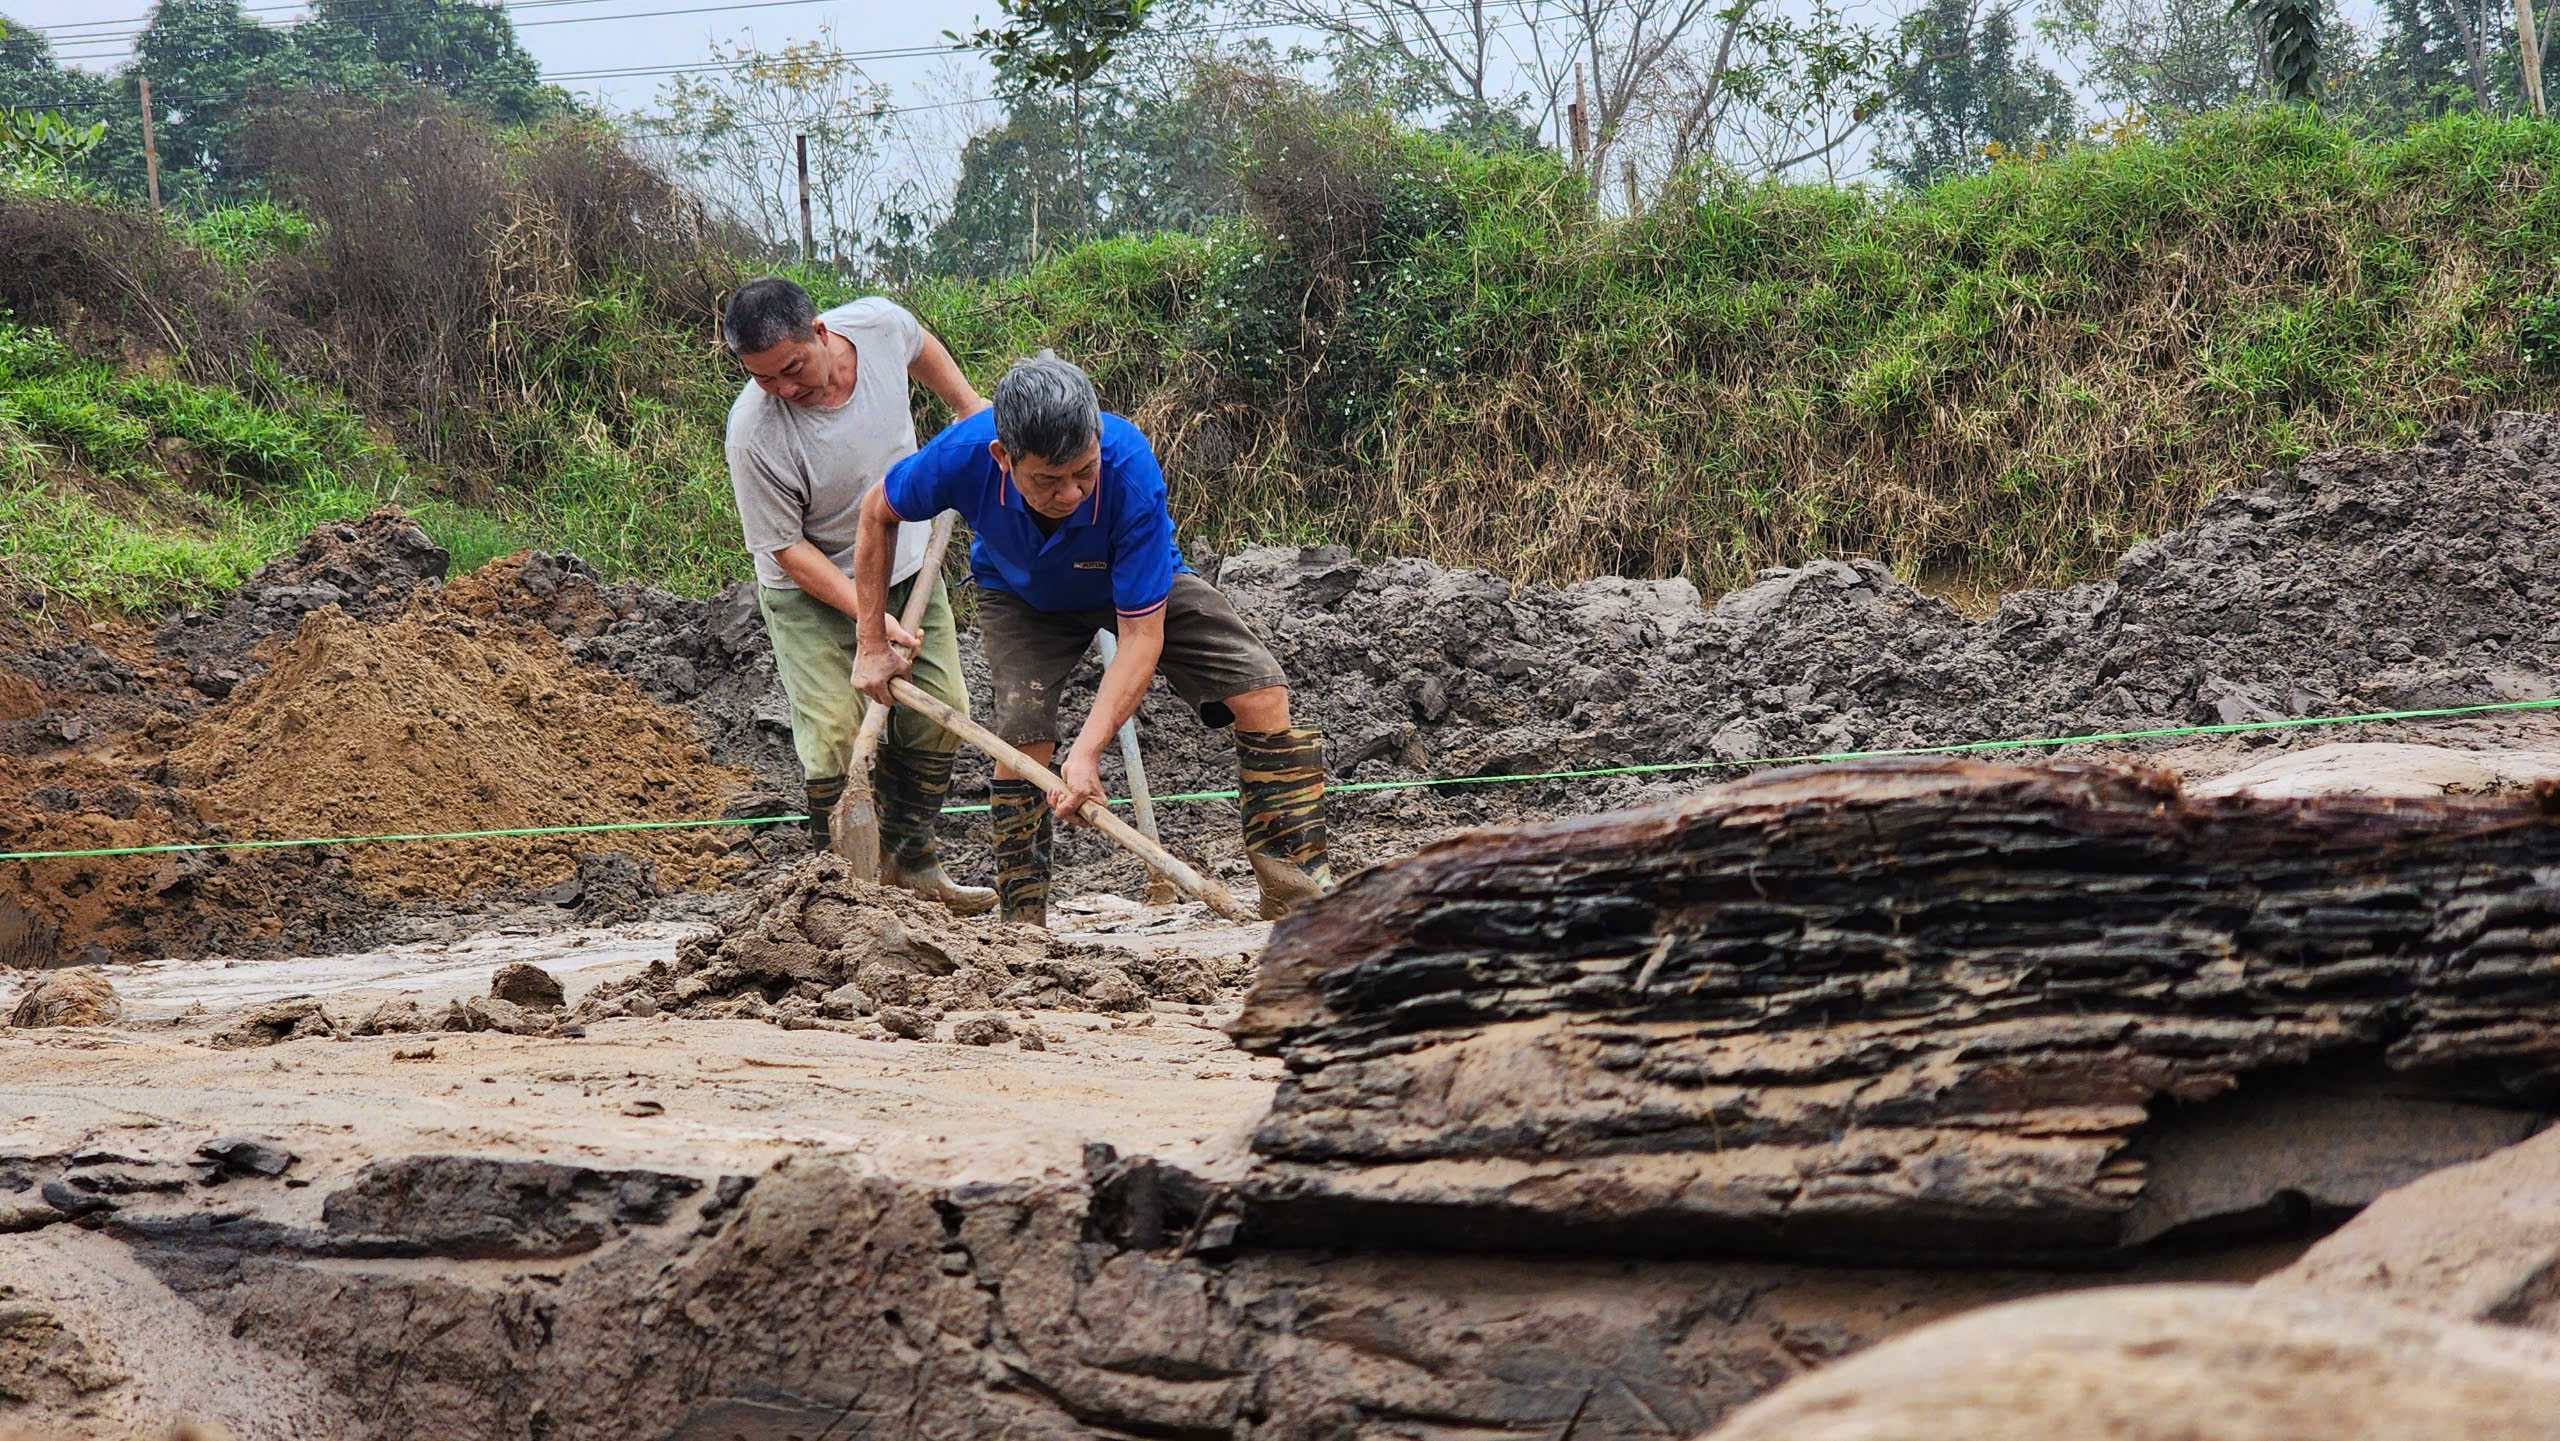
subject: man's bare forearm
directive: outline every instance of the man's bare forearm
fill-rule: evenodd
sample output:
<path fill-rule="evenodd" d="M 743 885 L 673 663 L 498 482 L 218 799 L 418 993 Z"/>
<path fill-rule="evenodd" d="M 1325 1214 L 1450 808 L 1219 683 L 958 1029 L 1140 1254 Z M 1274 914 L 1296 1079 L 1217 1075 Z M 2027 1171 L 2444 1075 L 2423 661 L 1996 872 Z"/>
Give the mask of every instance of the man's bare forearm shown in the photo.
<path fill-rule="evenodd" d="M 804 539 L 774 554 L 776 562 L 804 593 L 859 621 L 858 586 L 841 573 L 815 544 Z"/>
<path fill-rule="evenodd" d="M 858 644 L 866 650 L 887 645 L 886 611 L 900 520 L 890 509 L 879 488 L 875 486 L 862 503 L 853 572 L 850 584 L 854 605 L 848 612 L 856 623 Z"/>

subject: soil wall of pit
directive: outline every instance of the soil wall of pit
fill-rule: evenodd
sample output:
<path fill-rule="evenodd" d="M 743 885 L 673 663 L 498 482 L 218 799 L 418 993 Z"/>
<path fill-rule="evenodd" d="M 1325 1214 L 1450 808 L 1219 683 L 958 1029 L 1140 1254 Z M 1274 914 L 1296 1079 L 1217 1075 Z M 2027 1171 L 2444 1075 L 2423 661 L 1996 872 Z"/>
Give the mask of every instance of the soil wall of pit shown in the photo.
<path fill-rule="evenodd" d="M 197 1406 L 243 1427 L 242 1441 L 325 1433 L 333 1441 L 735 1441 L 738 1437 L 1071 1438 L 1111 1435 L 1285 1441 L 1568 1434 L 1589 1441 L 1691 1436 L 1781 1381 L 1887 1336 L 1976 1305 L 2093 1283 L 2086 1273 L 1831 1270 L 1749 1261 L 1654 1264 L 1598 1260 L 1235 1251 L 1199 1209 L 1215 1202 L 1194 1178 L 1114 1158 L 1085 1181 L 925 1187 L 799 1159 L 752 1178 L 593 1170 L 462 1157 L 379 1161 L 328 1197 L 314 1222 L 266 1220 L 309 1208 L 244 1196 L 224 1214 L 151 1219 L 144 1205 L 90 1223 L 206 1317 L 233 1374 L 292 1376 L 304 1392 L 250 1396 L 199 1390 Z M 153 1338 L 74 1333 L 55 1352 L 102 1373 Z M 2287 1258 L 2258 1252 L 2140 1274 L 2254 1276 Z M 43 1233 L 0 1241 L 0 1259 L 40 1259 Z M 49 1315 L 42 1283 L 21 1294 L 24 1310 Z M 125 1415 L 150 1415 L 147 1398 L 126 1398 Z"/>

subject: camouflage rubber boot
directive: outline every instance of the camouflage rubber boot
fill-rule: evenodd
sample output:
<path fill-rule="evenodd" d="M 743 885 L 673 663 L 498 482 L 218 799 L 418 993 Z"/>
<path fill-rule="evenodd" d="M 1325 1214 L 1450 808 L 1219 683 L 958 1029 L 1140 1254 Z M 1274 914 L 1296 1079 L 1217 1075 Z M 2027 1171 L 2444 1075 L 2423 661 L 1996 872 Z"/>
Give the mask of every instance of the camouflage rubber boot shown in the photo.
<path fill-rule="evenodd" d="M 814 850 L 823 851 L 829 849 L 832 812 L 840 801 L 847 785 L 846 777 L 811 778 L 806 782 L 807 818 L 805 824 Z"/>
<path fill-rule="evenodd" d="M 1325 827 L 1323 738 L 1320 731 L 1304 727 L 1281 731 L 1235 731 L 1239 761 L 1243 841 L 1261 889 L 1261 915 L 1274 919 L 1332 888 Z"/>
<path fill-rule="evenodd" d="M 991 783 L 991 816 L 998 889 L 1004 923 L 1045 926 L 1050 875 L 1053 822 L 1047 798 L 1037 786 L 1026 780 L 998 778 Z"/>
<path fill-rule="evenodd" d="M 959 914 L 979 914 L 995 908 L 998 899 L 993 889 L 957 885 L 945 876 L 939 863 L 934 828 L 950 786 L 953 757 L 951 753 L 883 745 L 877 755 L 875 778 L 881 849 L 881 881 L 900 886 L 937 901 Z"/>

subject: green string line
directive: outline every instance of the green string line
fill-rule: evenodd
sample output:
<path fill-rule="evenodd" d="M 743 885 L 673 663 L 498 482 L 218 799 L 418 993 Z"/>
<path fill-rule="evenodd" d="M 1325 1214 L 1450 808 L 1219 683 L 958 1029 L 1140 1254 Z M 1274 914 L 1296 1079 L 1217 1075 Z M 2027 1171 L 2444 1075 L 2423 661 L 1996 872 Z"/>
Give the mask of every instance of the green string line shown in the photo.
<path fill-rule="evenodd" d="M 1740 760 L 1714 759 L 1540 772 L 1344 783 L 1327 787 L 1333 792 L 1348 793 L 1590 778 L 1882 758 L 1954 754 L 2003 749 L 2050 748 L 2085 743 L 2243 733 L 2301 727 L 2441 718 L 2560 707 L 2560 696 L 2465 706 L 2027 738 L 1976 741 L 1926 746 L 1812 753 Z M 78 850 L 0 852 L 0 861 L 108 857 L 192 852 L 528 837 L 805 822 L 806 814 L 750 817 L 628 822 L 456 832 L 187 843 Z M 1157 804 L 1238 799 L 1240 791 L 1230 789 L 1155 796 Z M 942 814 L 984 813 L 988 804 L 944 806 Z M 1109 805 L 1129 806 L 1128 798 L 1114 798 Z"/>

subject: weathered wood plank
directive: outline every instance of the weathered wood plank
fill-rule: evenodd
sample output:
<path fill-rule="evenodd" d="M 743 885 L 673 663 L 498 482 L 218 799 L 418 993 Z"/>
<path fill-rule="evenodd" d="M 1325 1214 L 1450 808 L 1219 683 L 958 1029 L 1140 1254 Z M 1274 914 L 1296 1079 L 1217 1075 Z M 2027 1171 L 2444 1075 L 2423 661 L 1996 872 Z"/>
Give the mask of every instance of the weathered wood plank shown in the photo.
<path fill-rule="evenodd" d="M 1659 807 L 1463 835 L 1362 875 L 1278 927 L 1235 1034 L 1246 1048 L 1285 1058 L 1291 1074 L 1253 1140 L 1260 1159 L 1251 1197 L 1266 1234 L 1338 1237 L 1350 1217 L 1385 1240 L 1988 1258 L 2100 1256 L 2202 1217 L 2138 1208 L 2155 1168 L 2146 1148 L 2229 1092 L 2390 1092 L 2487 1111 L 2471 1125 L 2411 1128 L 2409 1175 L 2532 1130 L 2560 1072 L 2560 820 L 2551 794 L 2457 800 L 2188 798 L 2165 773 L 2064 765 L 2033 769 L 1931 759 L 1774 772 Z"/>

